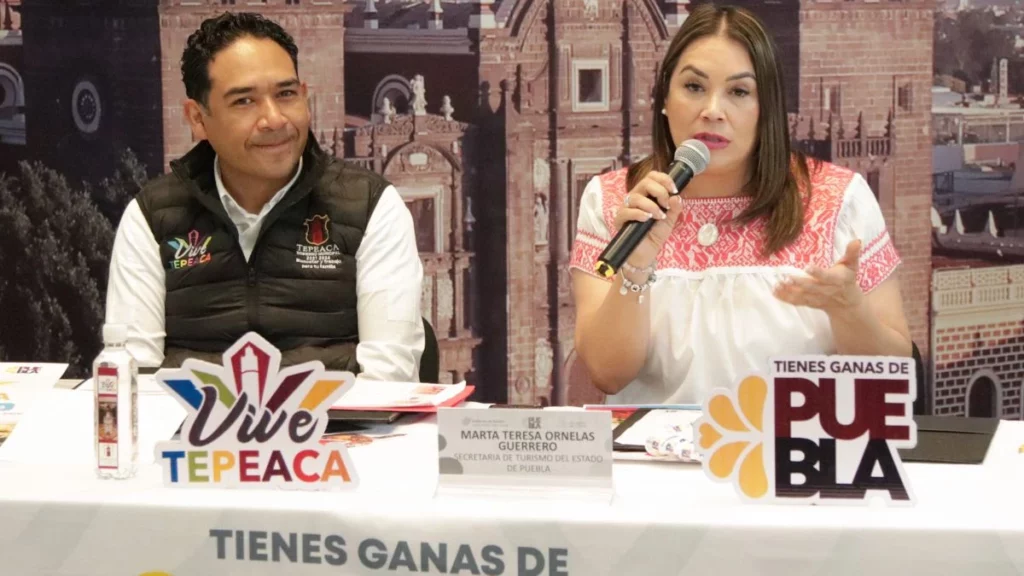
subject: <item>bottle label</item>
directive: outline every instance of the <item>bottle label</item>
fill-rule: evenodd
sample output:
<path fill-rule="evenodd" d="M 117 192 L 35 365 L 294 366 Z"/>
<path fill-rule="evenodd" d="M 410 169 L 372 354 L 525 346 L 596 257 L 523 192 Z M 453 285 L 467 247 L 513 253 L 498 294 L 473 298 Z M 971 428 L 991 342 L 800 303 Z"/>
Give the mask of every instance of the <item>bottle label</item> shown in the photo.
<path fill-rule="evenodd" d="M 99 395 L 110 394 L 116 397 L 118 388 L 118 372 L 116 367 L 108 366 L 101 366 L 98 370 L 96 386 Z"/>
<path fill-rule="evenodd" d="M 96 427 L 98 467 L 102 469 L 118 469 L 118 404 L 117 400 L 118 380 L 118 368 L 105 366 L 98 369 L 96 379 L 96 402 Z"/>

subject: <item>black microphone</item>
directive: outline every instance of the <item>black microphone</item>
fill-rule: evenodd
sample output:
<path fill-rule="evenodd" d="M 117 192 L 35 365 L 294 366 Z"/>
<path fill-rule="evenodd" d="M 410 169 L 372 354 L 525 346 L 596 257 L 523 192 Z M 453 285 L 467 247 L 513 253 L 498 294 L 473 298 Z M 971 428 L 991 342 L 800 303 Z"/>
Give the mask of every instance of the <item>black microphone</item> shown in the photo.
<path fill-rule="evenodd" d="M 629 221 L 625 223 L 598 258 L 595 272 L 606 278 L 612 277 L 624 263 L 657 221 L 653 217 L 645 221 Z M 704 143 L 694 138 L 683 142 L 676 150 L 673 163 L 669 168 L 668 175 L 674 182 L 680 193 L 693 177 L 706 169 L 710 159 L 710 152 Z"/>

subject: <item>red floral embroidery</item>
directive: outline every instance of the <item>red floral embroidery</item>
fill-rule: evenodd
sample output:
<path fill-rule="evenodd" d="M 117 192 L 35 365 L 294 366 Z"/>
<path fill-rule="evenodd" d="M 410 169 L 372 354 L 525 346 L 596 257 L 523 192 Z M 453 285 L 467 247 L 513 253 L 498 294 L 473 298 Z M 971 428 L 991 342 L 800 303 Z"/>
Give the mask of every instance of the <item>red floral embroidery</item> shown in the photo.
<path fill-rule="evenodd" d="M 740 226 L 730 222 L 749 204 L 750 198 L 684 199 L 684 209 L 668 241 L 659 255 L 657 269 L 699 272 L 718 267 L 792 266 L 800 269 L 812 264 L 826 268 L 833 264 L 835 231 L 845 192 L 854 175 L 853 171 L 828 163 L 820 163 L 812 168 L 811 186 L 813 191 L 807 206 L 803 231 L 794 243 L 769 257 L 763 256 L 765 226 L 763 220 Z M 862 260 L 858 281 L 865 291 L 872 289 L 888 276 L 899 263 L 899 258 L 888 234 L 884 232 L 871 241 L 864 251 L 868 258 Z M 614 219 L 625 198 L 627 168 L 600 175 L 602 194 L 602 216 L 611 235 L 615 235 Z M 579 230 L 569 265 L 592 274 L 598 256 L 611 238 L 602 238 Z M 709 222 L 715 223 L 719 230 L 719 240 L 714 244 L 705 248 L 696 240 L 699 228 Z"/>
<path fill-rule="evenodd" d="M 738 197 L 695 199 L 684 199 L 684 209 L 658 259 L 658 268 L 702 271 L 714 267 L 741 267 L 791 265 L 801 268 L 811 264 L 826 266 L 830 264 L 836 219 L 845 189 L 853 175 L 850 171 L 835 168 L 815 170 L 812 186 L 814 190 L 808 208 L 804 231 L 790 246 L 767 258 L 762 255 L 765 233 L 764 221 L 757 221 L 743 226 L 730 223 L 749 203 L 750 197 Z M 604 219 L 611 231 L 614 215 L 622 204 L 626 193 L 625 169 L 601 177 Z M 696 239 L 700 227 L 709 222 L 715 223 L 719 229 L 719 240 L 714 244 L 705 248 Z"/>
<path fill-rule="evenodd" d="M 859 262 L 858 277 L 858 284 L 864 293 L 868 293 L 879 285 L 891 275 L 900 262 L 900 258 L 887 231 L 883 233 L 870 243 L 867 248 L 862 248 L 862 257 Z"/>
<path fill-rule="evenodd" d="M 884 248 L 883 244 L 891 241 L 887 231 L 877 236 L 869 242 L 862 245 L 861 252 L 862 257 L 876 251 Z"/>
<path fill-rule="evenodd" d="M 593 234 L 580 230 L 577 234 L 570 257 L 569 268 L 577 268 L 592 275 L 599 277 L 595 271 L 598 258 L 610 239 L 603 239 Z"/>

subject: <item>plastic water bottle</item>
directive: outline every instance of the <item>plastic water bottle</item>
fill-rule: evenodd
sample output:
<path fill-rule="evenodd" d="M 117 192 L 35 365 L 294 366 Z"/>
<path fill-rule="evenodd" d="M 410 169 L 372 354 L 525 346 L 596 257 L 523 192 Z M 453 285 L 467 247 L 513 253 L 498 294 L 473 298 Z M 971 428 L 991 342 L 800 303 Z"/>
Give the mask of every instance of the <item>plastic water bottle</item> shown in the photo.
<path fill-rule="evenodd" d="M 122 479 L 133 477 L 137 470 L 138 455 L 137 394 L 138 369 L 136 361 L 126 348 L 127 327 L 123 325 L 107 324 L 103 327 L 104 348 L 93 363 L 93 373 L 95 396 L 95 439 L 98 477 Z"/>

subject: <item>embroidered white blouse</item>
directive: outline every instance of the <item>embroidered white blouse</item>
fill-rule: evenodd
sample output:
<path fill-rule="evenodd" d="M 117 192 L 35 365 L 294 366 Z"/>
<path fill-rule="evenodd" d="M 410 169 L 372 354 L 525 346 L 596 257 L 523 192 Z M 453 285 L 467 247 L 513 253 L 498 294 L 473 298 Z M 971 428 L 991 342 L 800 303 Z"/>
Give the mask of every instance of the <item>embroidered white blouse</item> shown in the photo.
<path fill-rule="evenodd" d="M 607 403 L 701 403 L 713 387 L 735 387 L 739 379 L 754 373 L 768 374 L 770 357 L 784 355 L 836 353 L 830 323 L 824 311 L 794 306 L 776 299 L 772 289 L 784 275 L 799 271 L 812 264 L 828 268 L 842 257 L 849 242 L 859 238 L 863 243 L 858 276 L 859 285 L 866 294 L 875 288 L 893 272 L 900 262 L 872 189 L 859 174 L 829 163 L 811 164 L 811 192 L 802 233 L 795 242 L 767 259 L 760 255 L 764 240 L 764 222 L 741 225 L 729 223 L 751 201 L 749 197 L 709 198 L 683 198 L 683 210 L 670 237 L 657 258 L 657 280 L 650 290 L 651 333 L 646 361 L 638 376 L 619 393 L 608 397 Z M 613 220 L 627 193 L 625 168 L 593 178 L 583 193 L 570 266 L 594 276 L 595 261 L 615 233 Z M 718 227 L 719 239 L 707 247 L 697 241 L 698 230 L 709 221 Z"/>

